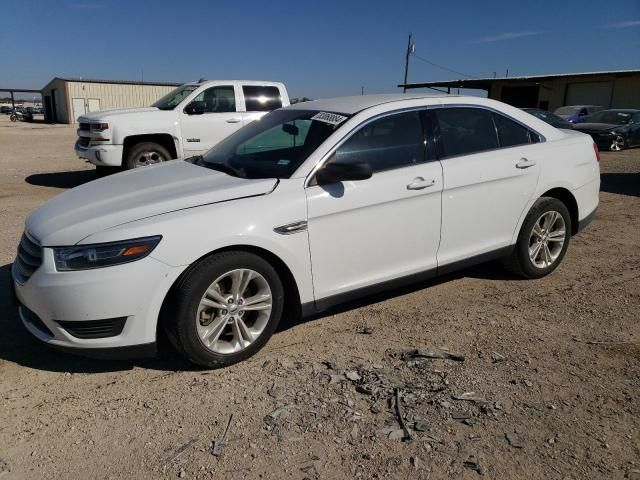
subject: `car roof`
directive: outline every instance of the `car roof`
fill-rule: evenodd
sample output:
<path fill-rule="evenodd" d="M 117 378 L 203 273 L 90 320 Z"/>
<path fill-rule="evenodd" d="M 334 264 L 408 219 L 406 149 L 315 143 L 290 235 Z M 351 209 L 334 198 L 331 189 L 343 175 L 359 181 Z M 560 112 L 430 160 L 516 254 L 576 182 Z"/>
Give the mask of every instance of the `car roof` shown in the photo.
<path fill-rule="evenodd" d="M 440 94 L 384 94 L 357 96 L 350 96 L 322 99 L 298 103 L 287 108 L 293 109 L 326 111 L 351 115 L 372 107 L 395 102 L 418 99 L 427 99 L 448 97 L 454 95 Z"/>
<path fill-rule="evenodd" d="M 608 109 L 606 110 L 601 111 L 604 112 L 616 112 L 633 113 L 640 112 L 640 109 Z"/>

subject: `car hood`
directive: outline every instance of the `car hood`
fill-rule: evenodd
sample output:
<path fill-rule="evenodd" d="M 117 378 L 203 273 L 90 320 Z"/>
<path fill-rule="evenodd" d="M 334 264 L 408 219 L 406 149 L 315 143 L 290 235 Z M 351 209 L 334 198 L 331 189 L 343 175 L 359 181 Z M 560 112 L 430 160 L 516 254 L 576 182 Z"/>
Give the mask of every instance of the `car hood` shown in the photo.
<path fill-rule="evenodd" d="M 603 123 L 593 123 L 588 122 L 584 123 L 581 123 L 575 126 L 575 128 L 581 131 L 596 132 L 600 132 L 624 127 L 624 125 L 613 124 Z"/>
<path fill-rule="evenodd" d="M 110 117 L 125 115 L 159 111 L 159 109 L 155 107 L 144 107 L 142 108 L 135 108 L 117 109 L 100 111 L 83 114 L 79 119 L 80 122 L 88 121 L 92 121 L 103 120 Z"/>
<path fill-rule="evenodd" d="M 44 246 L 54 246 L 73 245 L 90 235 L 106 229 L 148 217 L 204 205 L 271 193 L 277 184 L 277 179 L 243 179 L 178 160 L 174 160 L 158 165 L 128 171 L 90 182 L 67 191 L 53 198 L 31 214 L 26 221 L 26 229 Z"/>

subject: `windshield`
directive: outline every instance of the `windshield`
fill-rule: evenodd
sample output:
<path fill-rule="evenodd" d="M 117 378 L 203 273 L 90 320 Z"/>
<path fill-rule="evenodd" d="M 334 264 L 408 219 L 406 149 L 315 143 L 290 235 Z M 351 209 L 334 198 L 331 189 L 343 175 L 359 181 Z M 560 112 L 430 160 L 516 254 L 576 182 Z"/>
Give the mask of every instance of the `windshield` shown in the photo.
<path fill-rule="evenodd" d="M 579 112 L 583 107 L 579 106 L 565 106 L 557 109 L 554 113 L 557 115 L 571 115 Z"/>
<path fill-rule="evenodd" d="M 624 125 L 630 122 L 632 114 L 628 112 L 609 110 L 611 111 L 603 111 L 596 113 L 589 117 L 589 123 L 603 123 L 620 125 Z"/>
<path fill-rule="evenodd" d="M 284 109 L 274 111 L 242 128 L 215 146 L 202 157 L 195 159 L 194 163 L 204 167 L 223 171 L 228 174 L 245 178 L 289 178 L 295 171 L 338 127 L 349 115 L 320 112 L 312 110 Z"/>
<path fill-rule="evenodd" d="M 155 107 L 161 110 L 172 110 L 186 98 L 187 96 L 199 87 L 195 85 L 185 85 L 180 87 L 179 87 L 174 90 L 161 98 L 152 105 L 152 107 Z"/>

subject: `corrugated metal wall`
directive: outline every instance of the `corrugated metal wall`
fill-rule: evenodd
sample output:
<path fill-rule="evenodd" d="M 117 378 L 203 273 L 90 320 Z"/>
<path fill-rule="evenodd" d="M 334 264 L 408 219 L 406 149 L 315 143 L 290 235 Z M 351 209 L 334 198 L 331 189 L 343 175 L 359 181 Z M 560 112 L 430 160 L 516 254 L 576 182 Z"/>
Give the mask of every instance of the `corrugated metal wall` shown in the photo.
<path fill-rule="evenodd" d="M 95 109 L 99 101 L 99 110 L 107 110 L 119 108 L 148 107 L 157 100 L 177 87 L 173 86 L 147 85 L 80 82 L 67 82 L 68 88 L 68 102 L 69 108 L 73 110 L 73 99 L 83 99 L 85 104 L 85 111 L 89 111 Z M 68 123 L 74 123 L 76 118 L 70 118 Z"/>

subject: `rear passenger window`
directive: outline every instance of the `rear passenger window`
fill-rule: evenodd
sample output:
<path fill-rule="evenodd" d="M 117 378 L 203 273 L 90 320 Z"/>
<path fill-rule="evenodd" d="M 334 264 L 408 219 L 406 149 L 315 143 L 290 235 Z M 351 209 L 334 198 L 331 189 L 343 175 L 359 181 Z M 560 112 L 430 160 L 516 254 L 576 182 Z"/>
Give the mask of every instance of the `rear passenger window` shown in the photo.
<path fill-rule="evenodd" d="M 272 86 L 242 86 L 245 99 L 246 111 L 250 112 L 255 111 L 270 111 L 282 107 L 282 101 L 278 87 Z"/>
<path fill-rule="evenodd" d="M 336 161 L 342 163 L 369 163 L 373 173 L 417 164 L 425 161 L 425 150 L 424 137 L 419 112 L 407 112 L 383 117 L 364 126 L 353 135 L 341 146 L 336 150 Z"/>
<path fill-rule="evenodd" d="M 499 114 L 494 114 L 494 118 L 498 134 L 500 148 L 503 148 L 530 143 L 529 130 L 521 125 Z"/>
<path fill-rule="evenodd" d="M 443 109 L 434 109 L 439 129 L 439 152 L 441 158 L 474 153 L 498 148 L 498 142 L 492 114 L 489 110 L 470 108 L 445 108 Z"/>

